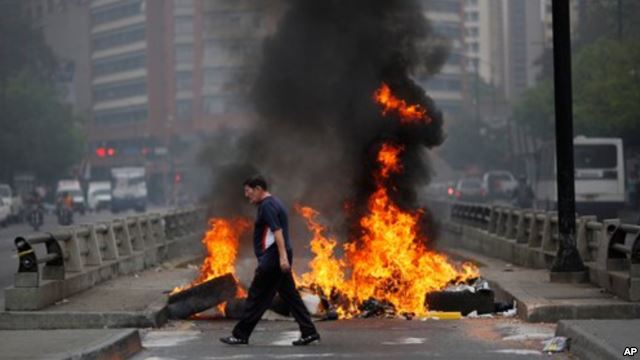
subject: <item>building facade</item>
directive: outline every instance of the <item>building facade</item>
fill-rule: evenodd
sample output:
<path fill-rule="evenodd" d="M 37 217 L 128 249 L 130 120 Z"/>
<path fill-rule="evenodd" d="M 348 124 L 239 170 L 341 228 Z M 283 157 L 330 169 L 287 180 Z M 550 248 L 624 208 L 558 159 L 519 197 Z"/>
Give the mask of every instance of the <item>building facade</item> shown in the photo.
<path fill-rule="evenodd" d="M 91 118 L 89 129 L 92 178 L 106 178 L 111 167 L 131 165 L 146 166 L 150 191 L 159 203 L 170 198 L 176 181 L 189 181 L 187 174 L 194 165 L 195 151 L 205 135 L 223 127 L 242 127 L 251 121 L 252 115 L 247 99 L 250 83 L 258 63 L 261 40 L 271 27 L 264 2 L 255 0 L 219 1 L 188 0 L 94 0 L 90 3 L 91 69 Z"/>

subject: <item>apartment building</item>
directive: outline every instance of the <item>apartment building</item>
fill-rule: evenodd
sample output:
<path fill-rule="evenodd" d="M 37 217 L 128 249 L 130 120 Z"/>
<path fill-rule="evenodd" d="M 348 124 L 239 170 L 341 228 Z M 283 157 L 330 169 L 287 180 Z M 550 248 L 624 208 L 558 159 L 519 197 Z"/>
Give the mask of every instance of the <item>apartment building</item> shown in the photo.
<path fill-rule="evenodd" d="M 439 73 L 432 76 L 424 76 L 418 75 L 417 80 L 443 111 L 447 115 L 454 117 L 462 113 L 465 102 L 465 86 L 463 38 L 462 0 L 422 0 L 424 14 L 429 20 L 435 32 L 449 41 L 451 52 L 446 62 Z"/>
<path fill-rule="evenodd" d="M 274 22 L 266 10 L 264 1 L 252 0 L 224 1 L 220 0 L 92 0 L 90 6 L 92 120 L 89 127 L 92 169 L 95 177 L 106 177 L 111 167 L 127 165 L 144 165 L 149 173 L 150 186 L 159 197 L 167 198 L 175 179 L 189 180 L 184 174 L 192 167 L 198 147 L 207 134 L 224 127 L 243 127 L 251 120 L 252 114 L 247 97 L 250 85 L 258 63 L 262 38 L 274 28 Z"/>

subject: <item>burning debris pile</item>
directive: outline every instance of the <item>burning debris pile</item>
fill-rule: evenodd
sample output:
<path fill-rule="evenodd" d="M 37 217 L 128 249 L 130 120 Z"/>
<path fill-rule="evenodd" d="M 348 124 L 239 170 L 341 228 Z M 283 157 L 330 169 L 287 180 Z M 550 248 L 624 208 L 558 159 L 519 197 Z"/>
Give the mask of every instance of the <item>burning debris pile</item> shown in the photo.
<path fill-rule="evenodd" d="M 275 192 L 287 203 L 304 203 L 314 206 L 297 206 L 297 211 L 304 219 L 312 235 L 310 272 L 295 277 L 298 285 L 321 298 L 327 317 L 351 318 L 358 316 L 426 316 L 430 307 L 427 297 L 455 284 L 471 284 L 480 274 L 472 264 L 456 265 L 444 255 L 431 249 L 436 236 L 429 211 L 417 203 L 416 188 L 427 185 L 430 175 L 424 151 L 443 143 L 443 117 L 434 102 L 414 80 L 416 70 L 424 77 L 437 73 L 447 58 L 446 45 L 434 35 L 419 3 L 411 0 L 328 0 L 324 1 L 287 1 L 288 7 L 274 35 L 265 42 L 262 64 L 255 84 L 253 101 L 260 120 L 242 136 L 235 138 L 225 135 L 215 141 L 209 160 L 215 175 L 211 211 L 216 218 L 206 240 L 211 259 L 203 263 L 203 269 L 213 268 L 218 261 L 222 267 L 194 282 L 234 272 L 233 265 L 241 232 L 248 228 L 248 222 L 240 221 L 234 224 L 224 219 L 238 214 L 238 204 L 242 199 L 238 187 L 246 177 L 257 172 L 268 173 L 276 184 L 284 184 Z M 343 225 L 345 237 L 342 241 L 327 231 L 327 225 Z M 320 213 L 325 214 L 326 226 L 319 222 Z"/>

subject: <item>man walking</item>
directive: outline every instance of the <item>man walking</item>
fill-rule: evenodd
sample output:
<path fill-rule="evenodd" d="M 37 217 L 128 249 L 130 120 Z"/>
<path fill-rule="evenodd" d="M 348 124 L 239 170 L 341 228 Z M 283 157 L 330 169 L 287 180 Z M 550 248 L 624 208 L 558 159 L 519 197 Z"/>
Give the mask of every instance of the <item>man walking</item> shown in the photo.
<path fill-rule="evenodd" d="M 257 215 L 254 231 L 254 251 L 259 263 L 250 287 L 243 316 L 233 329 L 231 336 L 220 338 L 221 342 L 232 345 L 248 344 L 249 337 L 263 314 L 269 307 L 277 291 L 283 300 L 289 305 L 291 313 L 300 327 L 301 335 L 300 339 L 293 341 L 292 345 L 306 345 L 321 339 L 297 290 L 291 273 L 292 253 L 289 237 L 287 212 L 282 203 L 268 192 L 268 185 L 263 177 L 257 175 L 248 179 L 243 183 L 245 197 L 253 204 L 257 206 Z"/>

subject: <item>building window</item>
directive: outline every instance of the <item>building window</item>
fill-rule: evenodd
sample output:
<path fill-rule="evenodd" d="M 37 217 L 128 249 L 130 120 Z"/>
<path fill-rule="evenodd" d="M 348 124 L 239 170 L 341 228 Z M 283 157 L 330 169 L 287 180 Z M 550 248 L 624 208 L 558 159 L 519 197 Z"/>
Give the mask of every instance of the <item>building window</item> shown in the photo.
<path fill-rule="evenodd" d="M 193 9 L 194 7 L 194 5 L 193 0 L 174 0 L 174 7 L 176 8 L 180 8 Z"/>
<path fill-rule="evenodd" d="M 434 22 L 434 28 L 436 32 L 445 37 L 455 39 L 459 39 L 461 36 L 460 24 L 456 22 L 447 22 L 442 21 L 442 22 Z"/>
<path fill-rule="evenodd" d="M 130 54 L 102 59 L 95 61 L 93 65 L 93 74 L 96 76 L 102 76 L 122 72 L 145 68 L 146 66 L 146 53 L 137 53 L 135 54 Z"/>
<path fill-rule="evenodd" d="M 102 50 L 110 48 L 129 44 L 145 40 L 145 34 L 146 34 L 144 26 L 138 25 L 110 32 L 93 37 L 93 50 Z"/>
<path fill-rule="evenodd" d="M 179 71 L 176 75 L 176 86 L 177 90 L 192 90 L 193 84 L 193 79 L 192 72 L 188 71 Z"/>
<path fill-rule="evenodd" d="M 130 107 L 113 110 L 101 111 L 94 113 L 94 120 L 99 123 L 116 123 L 135 122 L 146 121 L 148 115 L 148 111 L 146 105 L 141 106 Z"/>
<path fill-rule="evenodd" d="M 92 20 L 94 25 L 99 25 L 104 23 L 111 22 L 125 18 L 142 14 L 143 5 L 142 4 L 142 0 L 127 0 L 127 1 L 92 9 L 91 14 Z"/>
<path fill-rule="evenodd" d="M 189 44 L 179 44 L 175 46 L 175 59 L 177 63 L 193 63 L 194 59 L 194 55 L 193 46 Z"/>
<path fill-rule="evenodd" d="M 130 82 L 106 85 L 94 88 L 94 101 L 106 101 L 146 94 L 146 82 L 143 80 L 138 80 Z"/>
<path fill-rule="evenodd" d="M 175 36 L 184 35 L 194 35 L 194 25 L 192 16 L 179 16 L 174 18 L 174 32 Z"/>
<path fill-rule="evenodd" d="M 427 11 L 441 12 L 452 13 L 457 13 L 461 10 L 459 1 L 443 0 L 429 0 L 425 2 Z"/>
<path fill-rule="evenodd" d="M 426 89 L 434 91 L 450 91 L 457 92 L 461 91 L 462 87 L 461 82 L 459 76 L 445 75 L 436 75 L 426 81 Z"/>
<path fill-rule="evenodd" d="M 192 115 L 193 101 L 190 99 L 182 99 L 176 101 L 176 114 L 178 118 L 183 118 L 181 119 L 190 118 Z"/>

